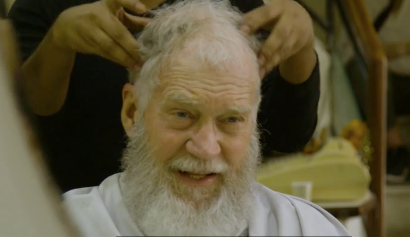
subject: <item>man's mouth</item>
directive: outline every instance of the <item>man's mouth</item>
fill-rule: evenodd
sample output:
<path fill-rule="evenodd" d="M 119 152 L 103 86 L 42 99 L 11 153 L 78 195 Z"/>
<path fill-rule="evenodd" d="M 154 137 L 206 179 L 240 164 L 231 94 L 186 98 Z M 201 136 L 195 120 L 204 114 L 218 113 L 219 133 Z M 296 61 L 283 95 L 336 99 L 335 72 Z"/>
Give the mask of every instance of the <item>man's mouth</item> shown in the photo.
<path fill-rule="evenodd" d="M 199 180 L 204 178 L 207 177 L 216 175 L 216 173 L 194 173 L 186 171 L 179 171 L 179 172 L 181 175 L 188 176 L 193 179 Z"/>

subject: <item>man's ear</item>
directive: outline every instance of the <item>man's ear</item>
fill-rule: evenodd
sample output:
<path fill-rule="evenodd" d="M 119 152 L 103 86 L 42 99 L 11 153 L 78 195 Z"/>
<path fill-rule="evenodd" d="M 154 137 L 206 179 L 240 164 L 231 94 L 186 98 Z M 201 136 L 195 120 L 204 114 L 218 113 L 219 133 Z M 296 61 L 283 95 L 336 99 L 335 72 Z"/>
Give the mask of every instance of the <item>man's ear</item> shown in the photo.
<path fill-rule="evenodd" d="M 124 129 L 128 137 L 131 137 L 132 133 L 132 130 L 136 121 L 135 120 L 138 109 L 138 103 L 134 85 L 128 83 L 124 85 L 122 93 L 123 103 L 121 113 L 121 119 L 123 126 Z"/>

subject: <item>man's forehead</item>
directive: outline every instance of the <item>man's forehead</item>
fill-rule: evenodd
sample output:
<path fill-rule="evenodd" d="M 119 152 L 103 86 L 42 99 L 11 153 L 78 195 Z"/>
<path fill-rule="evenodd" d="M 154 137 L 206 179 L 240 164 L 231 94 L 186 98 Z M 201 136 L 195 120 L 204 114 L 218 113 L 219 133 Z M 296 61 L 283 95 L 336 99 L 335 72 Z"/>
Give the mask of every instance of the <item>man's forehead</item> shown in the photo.
<path fill-rule="evenodd" d="M 255 85 L 258 80 L 257 76 L 252 72 L 244 70 L 240 71 L 233 70 L 229 70 L 229 68 L 225 68 L 221 69 L 210 66 L 193 67 L 180 65 L 173 65 L 173 66 L 161 71 L 159 75 L 160 84 L 165 85 L 172 84 L 181 80 L 190 80 L 186 83 L 199 83 L 216 86 L 222 86 L 226 84 L 238 85 L 239 87 Z"/>
<path fill-rule="evenodd" d="M 259 76 L 259 69 L 257 64 L 255 55 L 249 50 L 244 49 L 245 45 L 242 47 L 230 47 L 230 49 L 220 50 L 226 52 L 216 55 L 209 55 L 209 52 L 200 52 L 206 50 L 208 50 L 197 45 L 195 40 L 189 43 L 188 43 L 181 49 L 171 54 L 164 71 L 175 68 L 184 68 L 191 69 L 188 71 L 203 72 L 213 74 L 217 74 L 220 76 L 229 76 L 251 80 Z M 216 48 L 213 45 L 212 48 Z"/>
<path fill-rule="evenodd" d="M 192 101 L 192 105 L 197 101 L 201 104 L 207 103 L 206 101 L 218 100 L 222 103 L 225 100 L 235 100 L 243 104 L 247 104 L 252 103 L 253 99 L 258 91 L 260 80 L 257 67 L 252 61 L 252 57 L 244 55 L 243 59 L 233 61 L 242 63 L 231 63 L 230 60 L 222 60 L 223 65 L 217 65 L 210 63 L 200 55 L 194 52 L 188 53 L 188 50 L 183 50 L 178 53 L 172 53 L 169 58 L 168 62 L 162 67 L 159 76 L 159 83 L 157 89 L 162 102 L 172 99 L 187 102 Z"/>
<path fill-rule="evenodd" d="M 160 83 L 157 88 L 156 94 L 159 98 L 161 104 L 166 104 L 170 102 L 175 102 L 189 106 L 198 107 L 214 105 L 218 105 L 222 108 L 229 107 L 235 111 L 251 110 L 249 106 L 254 104 L 256 96 L 258 92 L 256 82 L 248 78 L 216 73 L 214 74 L 204 71 L 196 71 L 186 67 L 176 66 L 161 74 Z M 248 108 L 243 109 L 244 106 Z"/>
<path fill-rule="evenodd" d="M 181 55 L 174 60 L 168 62 L 161 70 L 159 76 L 160 81 L 165 79 L 166 80 L 171 79 L 171 76 L 177 74 L 191 75 L 194 77 L 207 78 L 212 81 L 212 80 L 216 80 L 220 83 L 224 83 L 222 79 L 232 79 L 247 83 L 257 82 L 260 80 L 258 70 L 252 62 L 236 63 L 226 62 L 216 65 L 206 61 L 207 60 L 202 60 L 197 57 L 189 55 Z"/>
<path fill-rule="evenodd" d="M 205 110 L 210 109 L 214 112 L 220 112 L 221 110 L 225 113 L 236 113 L 243 114 L 251 112 L 254 108 L 254 99 L 253 93 L 244 93 L 240 92 L 234 93 L 221 93 L 220 95 L 209 93 L 203 92 L 207 90 L 198 90 L 194 89 L 192 90 L 188 87 L 167 87 L 162 91 L 159 102 L 162 105 L 166 107 L 171 106 L 181 106 L 188 107 L 201 110 Z"/>
<path fill-rule="evenodd" d="M 174 94 L 179 94 L 184 95 L 185 98 L 192 100 L 202 101 L 202 102 L 214 99 L 227 100 L 241 100 L 242 102 L 247 101 L 249 104 L 258 91 L 259 84 L 256 82 L 260 79 L 251 79 L 251 75 L 243 75 L 227 73 L 209 70 L 197 70 L 194 68 L 183 66 L 173 66 L 160 74 L 159 84 L 157 90 L 165 100 L 165 95 Z"/>

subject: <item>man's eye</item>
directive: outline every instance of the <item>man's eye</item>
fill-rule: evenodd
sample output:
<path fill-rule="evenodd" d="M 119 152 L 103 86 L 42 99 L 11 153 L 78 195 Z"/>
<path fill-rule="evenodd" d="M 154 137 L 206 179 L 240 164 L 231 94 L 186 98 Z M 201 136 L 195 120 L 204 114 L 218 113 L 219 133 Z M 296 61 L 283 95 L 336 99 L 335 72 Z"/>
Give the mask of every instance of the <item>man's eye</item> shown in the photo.
<path fill-rule="evenodd" d="M 188 118 L 189 116 L 190 115 L 186 112 L 180 111 L 175 113 L 177 117 L 182 118 Z"/>
<path fill-rule="evenodd" d="M 230 117 L 226 119 L 226 122 L 231 123 L 236 123 L 241 121 L 241 119 L 237 117 Z"/>

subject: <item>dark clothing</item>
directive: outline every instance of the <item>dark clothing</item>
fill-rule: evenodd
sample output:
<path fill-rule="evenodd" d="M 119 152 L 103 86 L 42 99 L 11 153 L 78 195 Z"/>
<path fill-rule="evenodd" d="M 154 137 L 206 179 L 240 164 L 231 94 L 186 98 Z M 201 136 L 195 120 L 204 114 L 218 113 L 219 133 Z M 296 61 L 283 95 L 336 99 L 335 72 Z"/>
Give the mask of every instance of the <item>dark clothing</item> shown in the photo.
<path fill-rule="evenodd" d="M 387 116 L 388 128 L 391 128 L 395 126 L 397 121 L 397 117 L 410 115 L 410 76 L 404 76 L 396 74 L 392 72 L 389 72 L 388 83 L 388 89 L 387 112 Z"/>
<path fill-rule="evenodd" d="M 120 159 L 126 143 L 125 135 L 120 119 L 120 112 L 122 105 L 122 99 L 121 94 L 123 85 L 127 82 L 127 73 L 126 69 L 100 57 L 89 55 L 77 54 L 65 103 L 60 111 L 56 115 L 44 117 L 37 116 L 37 125 L 41 140 L 45 146 L 47 160 L 52 173 L 63 192 L 74 188 L 99 185 L 102 180 L 114 173 L 120 171 Z M 311 78 L 301 85 L 291 85 L 282 79 L 277 70 L 268 75 L 263 84 L 263 98 L 259 120 L 262 126 L 262 144 L 266 144 L 265 151 L 275 150 L 282 152 L 293 152 L 302 148 L 310 139 L 316 127 L 319 92 L 319 71 L 317 65 Z M 37 47 L 59 14 L 64 10 L 71 7 L 92 2 L 88 0 L 16 0 L 9 14 L 15 28 L 23 60 L 27 59 Z M 263 4 L 261 0 L 234 0 L 234 4 L 244 13 Z"/>
<path fill-rule="evenodd" d="M 387 108 L 387 128 L 390 129 L 397 126 L 397 117 L 404 116 L 410 115 L 410 76 L 404 76 L 389 72 L 388 79 Z M 405 174 L 410 168 L 410 150 L 404 145 L 396 148 L 388 148 L 386 156 L 386 181 L 392 184 L 396 183 L 398 184 L 410 181 L 410 174 Z"/>

